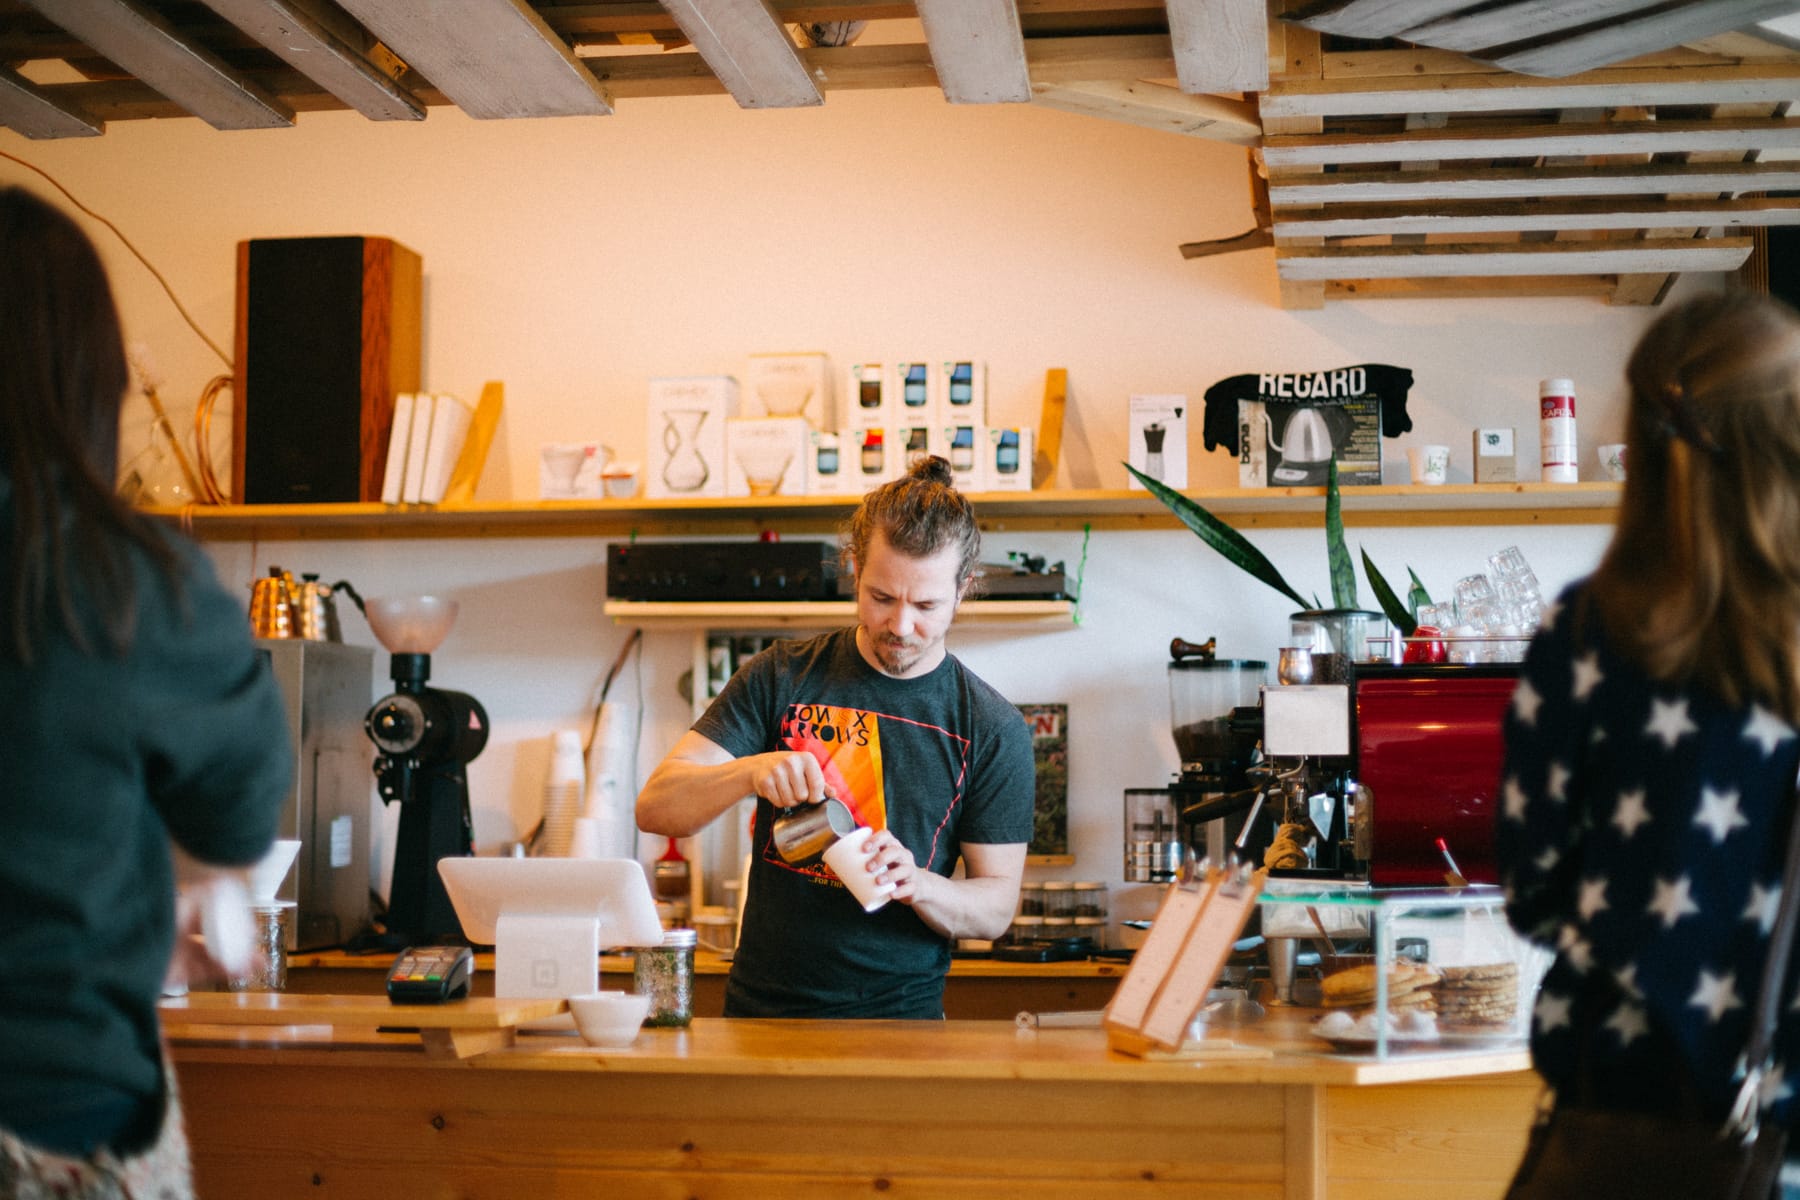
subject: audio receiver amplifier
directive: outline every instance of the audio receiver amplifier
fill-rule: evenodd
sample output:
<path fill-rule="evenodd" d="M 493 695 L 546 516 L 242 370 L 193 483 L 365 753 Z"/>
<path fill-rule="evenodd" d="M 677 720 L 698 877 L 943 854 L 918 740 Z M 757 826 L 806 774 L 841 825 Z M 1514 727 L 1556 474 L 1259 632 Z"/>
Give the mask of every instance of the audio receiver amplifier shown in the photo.
<path fill-rule="evenodd" d="M 828 600 L 838 598 L 838 547 L 833 543 L 805 541 L 751 542 L 670 542 L 615 544 L 607 548 L 606 596 L 610 599 L 640 601 Z"/>

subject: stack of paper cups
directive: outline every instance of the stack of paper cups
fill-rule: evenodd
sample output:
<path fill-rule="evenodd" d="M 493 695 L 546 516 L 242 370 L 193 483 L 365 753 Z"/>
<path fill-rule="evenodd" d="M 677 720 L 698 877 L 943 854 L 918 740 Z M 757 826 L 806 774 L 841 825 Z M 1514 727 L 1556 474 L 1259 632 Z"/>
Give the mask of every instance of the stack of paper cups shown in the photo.
<path fill-rule="evenodd" d="M 1578 481 L 1578 457 L 1574 386 L 1572 380 L 1564 378 L 1543 379 L 1540 383 L 1541 447 L 1542 477 L 1544 482 L 1573 483 Z"/>
<path fill-rule="evenodd" d="M 544 790 L 543 829 L 538 851 L 543 856 L 566 857 L 571 853 L 575 821 L 580 814 L 584 781 L 583 757 L 578 734 L 564 729 L 554 734 L 551 761 Z"/>

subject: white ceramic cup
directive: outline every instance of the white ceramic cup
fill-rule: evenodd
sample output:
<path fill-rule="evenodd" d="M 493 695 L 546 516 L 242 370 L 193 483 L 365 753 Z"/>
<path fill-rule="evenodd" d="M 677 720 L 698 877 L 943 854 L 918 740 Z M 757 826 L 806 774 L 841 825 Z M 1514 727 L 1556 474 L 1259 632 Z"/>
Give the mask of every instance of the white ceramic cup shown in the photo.
<path fill-rule="evenodd" d="M 874 912 L 887 903 L 896 887 L 892 882 L 877 883 L 874 864 L 866 846 L 874 831 L 866 826 L 859 826 L 840 838 L 824 851 L 822 858 L 867 912 Z"/>
<path fill-rule="evenodd" d="M 1621 443 L 1599 445 L 1596 452 L 1605 477 L 1616 482 L 1623 482 L 1626 477 L 1626 445 Z"/>
<path fill-rule="evenodd" d="M 1448 446 L 1432 444 L 1408 448 L 1408 457 L 1411 481 L 1416 484 L 1440 485 L 1447 481 L 1450 450 Z"/>

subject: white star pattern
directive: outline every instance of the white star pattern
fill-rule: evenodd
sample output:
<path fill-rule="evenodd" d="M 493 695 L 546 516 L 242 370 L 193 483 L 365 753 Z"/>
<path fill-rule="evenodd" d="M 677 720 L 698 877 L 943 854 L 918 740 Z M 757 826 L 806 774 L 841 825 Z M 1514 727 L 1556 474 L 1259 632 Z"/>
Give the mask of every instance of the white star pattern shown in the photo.
<path fill-rule="evenodd" d="M 1561 855 L 1553 846 L 1545 849 L 1532 863 L 1540 873 L 1547 873 L 1554 869 L 1560 859 Z"/>
<path fill-rule="evenodd" d="M 1635 997 L 1641 995 L 1636 979 L 1637 963 L 1632 963 L 1614 973 L 1614 978 L 1621 989 L 1627 994 Z"/>
<path fill-rule="evenodd" d="M 1714 845 L 1721 845 L 1733 829 L 1748 827 L 1749 822 L 1739 811 L 1739 793 L 1735 790 L 1719 791 L 1703 786 L 1701 806 L 1692 823 L 1707 829 L 1711 833 Z"/>
<path fill-rule="evenodd" d="M 1783 721 L 1759 705 L 1754 705 L 1742 735 L 1745 740 L 1757 742 L 1760 746 L 1764 757 L 1771 755 L 1781 742 L 1792 736 L 1794 731 Z"/>
<path fill-rule="evenodd" d="M 1548 1033 L 1560 1028 L 1571 1026 L 1570 1016 L 1571 1004 L 1570 998 L 1546 991 L 1541 991 L 1534 1008 L 1534 1022 L 1541 1033 Z"/>
<path fill-rule="evenodd" d="M 1578 903 L 1578 910 L 1583 922 L 1591 921 L 1595 914 L 1610 907 L 1605 897 L 1607 886 L 1607 879 L 1586 879 L 1581 882 Z"/>
<path fill-rule="evenodd" d="M 1597 685 L 1605 679 L 1599 665 L 1598 652 L 1591 653 L 1575 661 L 1573 665 L 1574 673 L 1573 677 L 1572 694 L 1577 701 L 1585 701 Z"/>
<path fill-rule="evenodd" d="M 1645 806 L 1646 793 L 1642 788 L 1633 791 L 1620 793 L 1611 823 L 1620 829 L 1623 837 L 1628 840 L 1633 836 L 1638 828 L 1652 820 Z"/>
<path fill-rule="evenodd" d="M 1645 729 L 1645 736 L 1661 738 L 1666 749 L 1672 749 L 1683 735 L 1697 731 L 1697 727 L 1688 715 L 1688 701 L 1683 698 L 1671 701 L 1652 700 L 1652 715 Z M 1520 683 L 1521 689 L 1527 685 Z"/>
<path fill-rule="evenodd" d="M 1760 1083 L 1759 1090 L 1759 1107 L 1767 1108 L 1774 1104 L 1790 1099 L 1795 1091 L 1785 1080 L 1784 1066 L 1778 1062 L 1772 1064 Z"/>
<path fill-rule="evenodd" d="M 1514 777 L 1508 777 L 1503 788 L 1504 795 L 1503 799 L 1505 816 L 1509 820 L 1524 823 L 1529 798 Z"/>
<path fill-rule="evenodd" d="M 1740 919 L 1755 922 L 1760 932 L 1766 936 L 1772 928 L 1780 898 L 1780 888 L 1766 888 L 1760 883 L 1753 883 L 1748 901 Z"/>
<path fill-rule="evenodd" d="M 1528 680 L 1521 680 L 1514 691 L 1511 706 L 1521 723 L 1528 726 L 1535 724 L 1537 712 L 1542 702 L 1542 697 Z"/>
<path fill-rule="evenodd" d="M 1565 802 L 1567 785 L 1572 773 L 1568 767 L 1558 761 L 1553 761 L 1547 771 L 1546 794 L 1552 799 L 1559 802 Z"/>
<path fill-rule="evenodd" d="M 1743 1006 L 1736 994 L 1734 972 L 1727 972 L 1722 976 L 1717 976 L 1702 967 L 1694 995 L 1688 1001 L 1689 1006 L 1700 1008 L 1708 1012 L 1710 1022 L 1716 1024 L 1726 1012 Z"/>
<path fill-rule="evenodd" d="M 1648 1033 L 1649 1027 L 1647 1017 L 1641 1009 L 1634 1005 L 1625 1004 L 1618 1008 L 1605 1022 L 1605 1028 L 1613 1031 L 1619 1038 L 1621 1047 L 1627 1046 L 1639 1037 Z"/>
<path fill-rule="evenodd" d="M 1661 917 L 1665 929 L 1670 929 L 1684 916 L 1700 913 L 1700 908 L 1691 898 L 1691 880 L 1686 875 L 1675 881 L 1659 879 L 1655 881 L 1653 898 L 1646 910 Z"/>

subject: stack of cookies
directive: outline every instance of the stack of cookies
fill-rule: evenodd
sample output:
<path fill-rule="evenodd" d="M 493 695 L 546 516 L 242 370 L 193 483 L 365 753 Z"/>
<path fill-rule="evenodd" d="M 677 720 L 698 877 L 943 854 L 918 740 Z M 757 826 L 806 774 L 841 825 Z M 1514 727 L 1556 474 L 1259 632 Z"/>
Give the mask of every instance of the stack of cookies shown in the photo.
<path fill-rule="evenodd" d="M 1440 1022 L 1445 1028 L 1465 1032 L 1506 1032 L 1514 1026 L 1518 1010 L 1518 979 L 1517 964 L 1510 962 L 1441 967 L 1441 979 L 1433 989 Z"/>
<path fill-rule="evenodd" d="M 1387 1002 L 1389 1010 L 1396 1013 L 1411 1010 L 1433 1012 L 1436 1003 L 1433 988 L 1441 980 L 1438 971 L 1431 966 L 1400 959 L 1387 969 Z M 1323 1005 L 1333 1008 L 1362 1008 L 1375 1004 L 1379 968 L 1373 963 L 1359 965 L 1324 976 L 1321 986 Z"/>

